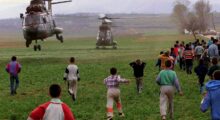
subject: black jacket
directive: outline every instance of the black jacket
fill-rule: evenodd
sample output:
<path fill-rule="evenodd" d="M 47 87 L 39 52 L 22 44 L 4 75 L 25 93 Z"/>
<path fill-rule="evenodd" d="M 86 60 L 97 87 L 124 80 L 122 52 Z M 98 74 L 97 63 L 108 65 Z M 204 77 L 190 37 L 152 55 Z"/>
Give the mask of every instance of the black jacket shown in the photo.
<path fill-rule="evenodd" d="M 142 62 L 141 65 L 139 65 L 135 62 L 133 62 L 129 64 L 133 69 L 134 71 L 134 76 L 137 77 L 143 77 L 144 73 L 144 69 L 146 65 L 146 63 Z"/>

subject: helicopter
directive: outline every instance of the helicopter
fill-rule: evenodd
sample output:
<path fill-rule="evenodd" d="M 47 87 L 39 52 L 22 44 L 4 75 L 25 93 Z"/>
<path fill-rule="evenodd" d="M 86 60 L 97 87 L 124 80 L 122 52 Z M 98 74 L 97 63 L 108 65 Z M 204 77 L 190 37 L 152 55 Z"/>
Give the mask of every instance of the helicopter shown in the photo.
<path fill-rule="evenodd" d="M 113 35 L 111 29 L 112 26 L 113 28 L 112 24 L 112 20 L 110 19 L 118 19 L 116 18 L 111 18 L 104 14 L 100 14 L 99 16 L 99 20 L 101 20 L 101 25 L 99 26 L 99 30 L 97 36 L 96 48 L 98 49 L 102 46 L 104 49 L 106 45 L 107 46 L 111 46 L 114 48 L 112 49 L 117 49 L 117 43 L 118 42 L 114 41 Z"/>
<path fill-rule="evenodd" d="M 34 51 L 40 50 L 38 51 L 41 51 L 41 45 L 38 44 L 38 40 L 44 41 L 43 40 L 54 35 L 56 35 L 57 40 L 59 40 L 62 44 L 63 42 L 63 36 L 59 34 L 62 34 L 63 30 L 62 28 L 57 27 L 54 19 L 52 15 L 52 5 L 70 2 L 72 2 L 72 0 L 61 1 L 57 2 L 52 2 L 52 0 L 31 0 L 30 3 L 30 4 L 26 9 L 26 11 L 25 16 L 22 12 L 20 15 L 21 20 L 22 18 L 22 27 L 24 39 L 26 40 L 26 47 L 29 47 L 33 40 L 34 42 L 35 40 Z M 48 5 L 47 7 L 45 6 Z"/>

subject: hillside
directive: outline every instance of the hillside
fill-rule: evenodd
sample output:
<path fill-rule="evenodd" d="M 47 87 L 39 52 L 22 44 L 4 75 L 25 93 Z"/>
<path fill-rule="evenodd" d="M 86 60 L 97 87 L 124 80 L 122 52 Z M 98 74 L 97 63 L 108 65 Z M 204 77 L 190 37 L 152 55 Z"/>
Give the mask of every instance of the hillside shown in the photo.
<path fill-rule="evenodd" d="M 111 17 L 122 18 L 113 20 L 116 27 L 114 28 L 113 29 L 114 34 L 119 35 L 126 35 L 145 34 L 151 34 L 156 32 L 157 31 L 161 32 L 170 31 L 174 32 L 176 31 L 175 26 L 175 24 L 173 24 L 169 15 L 165 15 L 135 14 L 113 14 L 115 15 L 110 15 Z M 67 37 L 96 37 L 96 36 L 100 22 L 98 19 L 98 15 L 96 14 L 73 14 L 69 15 L 55 15 L 55 19 L 57 24 L 57 26 L 64 28 L 64 36 Z M 21 26 L 22 23 L 20 19 L 3 19 L 5 20 L 0 20 L 0 32 L 1 38 L 5 38 L 4 39 L 8 38 L 15 37 L 19 39 L 23 39 L 22 33 Z"/>
<path fill-rule="evenodd" d="M 178 33 L 175 23 L 173 22 L 171 17 L 167 14 L 111 14 L 108 16 L 116 18 L 122 18 L 113 20 L 114 26 L 113 31 L 114 35 L 118 35 L 122 36 L 127 35 L 138 35 L 142 34 L 149 35 L 157 35 L 174 34 Z M 64 33 L 63 33 L 65 38 L 71 38 L 92 37 L 96 37 L 98 29 L 100 22 L 98 19 L 98 14 L 91 14 L 84 13 L 80 14 L 58 15 L 54 17 L 58 26 L 64 28 Z M 11 38 L 15 38 L 19 41 L 23 41 L 23 36 L 21 26 L 22 22 L 21 20 L 17 18 L 18 19 L 6 19 L 0 20 L 0 41 L 11 40 Z M 220 31 L 220 14 L 215 14 L 215 16 L 214 20 L 217 27 L 217 30 Z M 211 25 L 210 28 L 214 28 Z"/>

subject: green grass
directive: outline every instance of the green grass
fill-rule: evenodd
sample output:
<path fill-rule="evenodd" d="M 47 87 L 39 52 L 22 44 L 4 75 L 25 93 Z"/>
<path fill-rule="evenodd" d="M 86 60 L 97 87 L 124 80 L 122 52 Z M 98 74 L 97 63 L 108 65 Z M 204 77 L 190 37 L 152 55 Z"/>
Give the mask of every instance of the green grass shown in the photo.
<path fill-rule="evenodd" d="M 30 112 L 39 105 L 49 100 L 48 93 L 48 87 L 53 83 L 57 83 L 61 85 L 63 90 L 62 95 L 62 101 L 68 104 L 71 108 L 77 120 L 102 120 L 105 118 L 106 94 L 106 89 L 104 84 L 103 86 L 103 79 L 109 75 L 109 68 L 113 66 L 117 67 L 120 75 L 131 80 L 130 85 L 121 85 L 121 96 L 124 112 L 126 116 L 123 120 L 160 120 L 159 105 L 159 86 L 155 83 L 155 79 L 158 73 L 158 69 L 154 66 L 158 55 L 161 50 L 168 50 L 176 40 L 192 40 L 191 36 L 169 35 L 156 36 L 134 37 L 124 37 L 116 38 L 119 44 L 117 50 L 107 49 L 95 50 L 95 42 L 92 38 L 70 39 L 63 44 L 52 41 L 48 41 L 43 44 L 42 43 L 43 51 L 39 52 L 35 52 L 30 48 L 4 48 L 0 49 L 0 101 L 0 120 L 9 120 L 14 118 L 17 120 L 25 120 Z M 187 75 L 176 66 L 176 70 L 181 83 L 184 94 L 183 97 L 176 95 L 175 100 L 175 116 L 176 120 L 206 120 L 210 119 L 209 112 L 204 114 L 200 112 L 200 102 L 202 97 L 199 93 L 199 88 L 195 74 L 191 75 Z M 81 80 L 79 83 L 78 95 L 77 102 L 73 103 L 70 96 L 67 93 L 66 83 L 62 80 L 65 67 L 67 66 L 69 57 L 75 56 L 80 70 Z M 20 75 L 20 85 L 17 96 L 10 96 L 9 91 L 9 78 L 4 69 L 12 54 L 18 56 L 19 61 L 22 65 L 22 71 Z M 132 74 L 132 70 L 129 66 L 128 63 L 138 58 L 144 60 L 147 64 L 145 71 L 144 84 L 144 91 L 142 95 L 137 95 L 135 89 L 135 82 Z M 115 110 L 115 120 L 120 120 L 117 115 Z"/>

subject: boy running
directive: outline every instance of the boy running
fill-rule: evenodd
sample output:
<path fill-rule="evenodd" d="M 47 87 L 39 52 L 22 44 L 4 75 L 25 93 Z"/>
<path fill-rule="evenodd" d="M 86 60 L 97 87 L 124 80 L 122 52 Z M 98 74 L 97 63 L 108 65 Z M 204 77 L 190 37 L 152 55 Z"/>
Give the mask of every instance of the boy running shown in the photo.
<path fill-rule="evenodd" d="M 170 56 L 170 52 L 168 51 L 165 52 L 165 53 L 159 56 L 159 58 L 161 61 L 161 68 L 162 70 L 166 69 L 166 67 L 165 63 L 168 59 L 169 60 L 173 63 L 172 64 L 174 63 L 174 58 Z M 170 67 L 173 68 L 173 65 Z"/>
<path fill-rule="evenodd" d="M 143 87 L 143 83 L 144 69 L 146 65 L 147 64 L 143 62 L 139 59 L 138 58 L 135 62 L 131 62 L 129 65 L 133 68 L 134 72 L 134 75 L 136 80 L 137 92 L 140 93 L 142 92 Z"/>
<path fill-rule="evenodd" d="M 174 113 L 173 106 L 173 98 L 175 90 L 174 85 L 181 96 L 183 95 L 181 88 L 179 84 L 179 81 L 177 77 L 176 72 L 170 69 L 172 62 L 169 60 L 165 61 L 166 69 L 161 71 L 158 76 L 156 80 L 157 84 L 160 85 L 160 110 L 161 118 L 162 120 L 166 120 L 167 110 L 167 103 L 169 106 L 169 110 L 168 110 L 170 114 L 170 118 L 173 119 L 173 111 Z"/>
<path fill-rule="evenodd" d="M 162 59 L 158 58 L 155 66 L 157 67 L 158 66 L 160 72 L 161 68 L 161 60 Z M 161 51 L 159 57 L 162 55 L 163 55 L 163 51 Z"/>
<path fill-rule="evenodd" d="M 209 81 L 206 85 L 207 93 L 201 103 L 201 104 L 200 108 L 202 112 L 206 112 L 210 107 L 211 111 L 211 119 L 214 120 L 220 120 L 220 106 L 219 108 L 220 104 L 220 71 L 218 70 L 214 72 L 213 76 L 214 80 Z"/>
<path fill-rule="evenodd" d="M 107 91 L 107 106 L 106 104 L 107 110 L 107 120 L 113 120 L 113 103 L 115 100 L 118 109 L 119 115 L 120 117 L 124 117 L 124 114 L 122 110 L 122 106 L 120 97 L 120 93 L 119 84 L 122 83 L 129 83 L 129 81 L 120 77 L 120 75 L 117 75 L 117 70 L 116 68 L 112 68 L 111 67 L 110 72 L 111 75 L 104 79 L 104 83 L 106 86 L 108 90 Z"/>
<path fill-rule="evenodd" d="M 75 58 L 73 57 L 70 58 L 70 63 L 67 67 L 64 74 L 64 80 L 67 80 L 68 84 L 68 90 L 69 94 L 73 97 L 72 98 L 74 102 L 76 100 L 77 88 L 77 84 L 80 79 L 78 66 L 76 65 L 75 64 Z"/>

